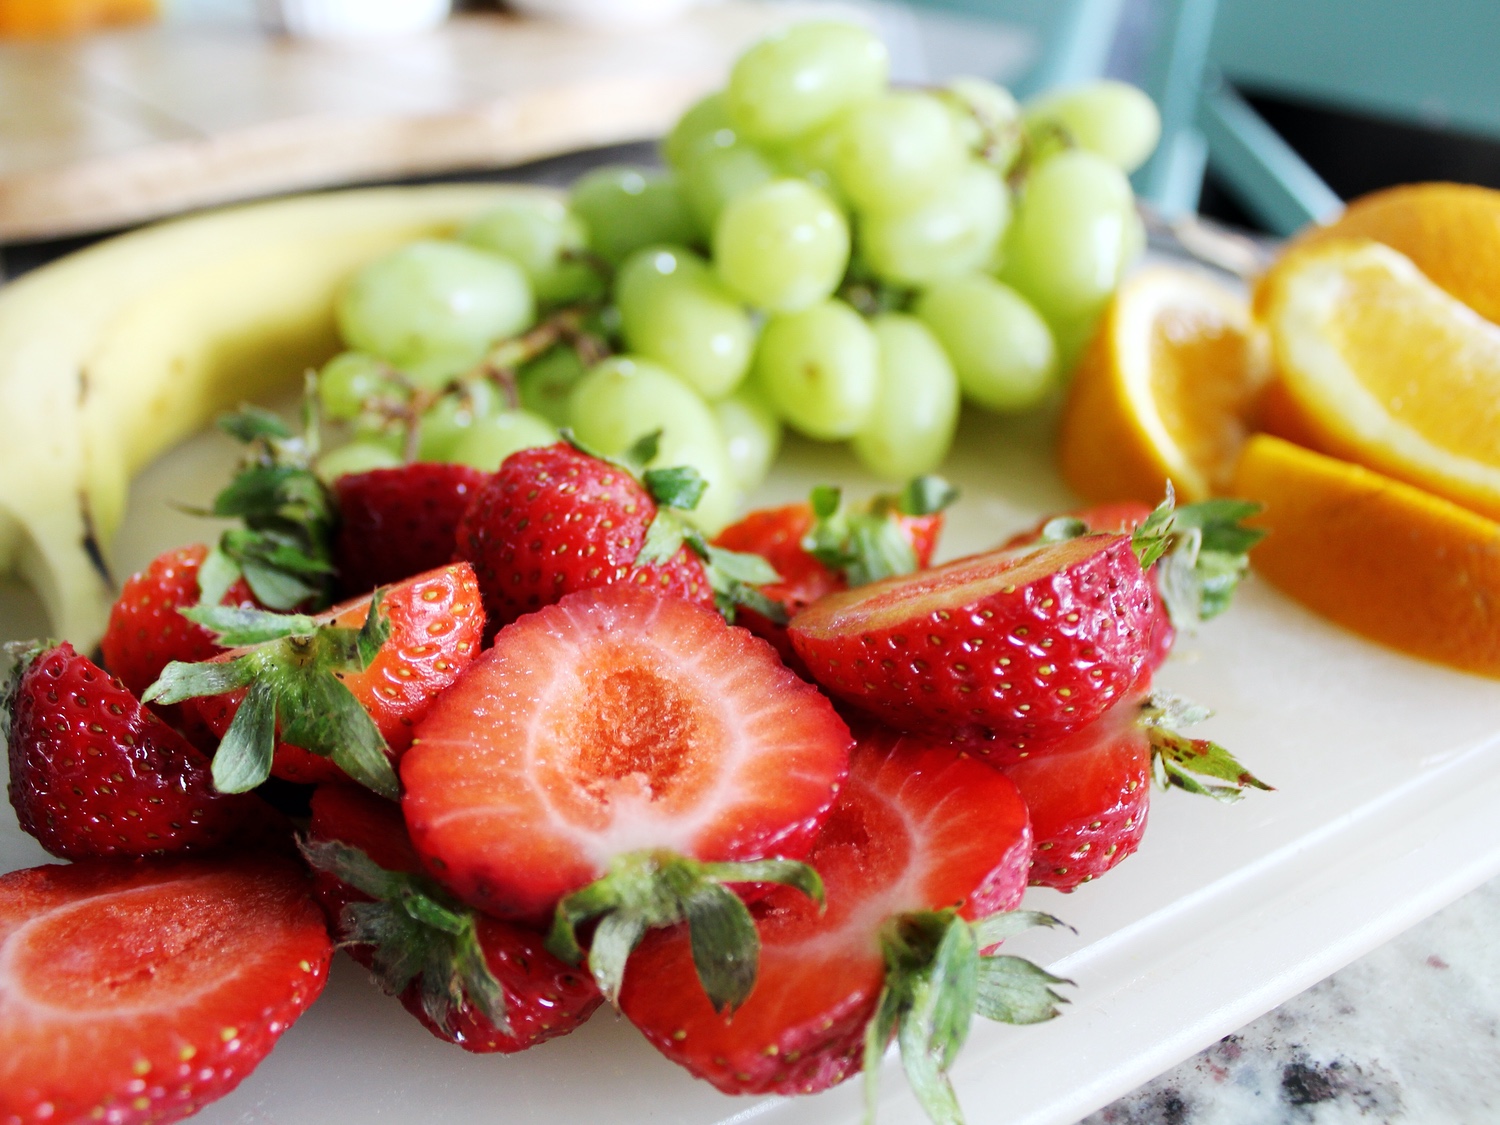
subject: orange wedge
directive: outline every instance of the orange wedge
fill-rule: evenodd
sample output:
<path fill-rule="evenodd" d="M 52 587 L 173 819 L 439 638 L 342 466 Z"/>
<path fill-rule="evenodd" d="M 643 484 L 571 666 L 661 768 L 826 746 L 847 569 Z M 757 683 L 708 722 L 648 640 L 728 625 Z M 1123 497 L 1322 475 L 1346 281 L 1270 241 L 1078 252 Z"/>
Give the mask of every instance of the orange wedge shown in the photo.
<path fill-rule="evenodd" d="M 1262 304 L 1280 384 L 1265 424 L 1274 432 L 1421 487 L 1487 516 L 1500 517 L 1500 329 L 1427 279 L 1409 259 L 1380 243 L 1329 241 L 1306 246 L 1283 257 L 1264 279 Z"/>
<path fill-rule="evenodd" d="M 1336 239 L 1369 238 L 1389 246 L 1410 258 L 1417 268 L 1439 287 L 1492 322 L 1500 323 L 1500 190 L 1445 182 L 1402 186 L 1378 192 L 1351 203 L 1340 217 L 1328 226 L 1310 228 L 1293 241 L 1294 248 Z"/>
<path fill-rule="evenodd" d="M 1245 300 L 1200 273 L 1181 268 L 1153 267 L 1133 275 L 1118 290 L 1073 377 L 1060 428 L 1059 459 L 1062 476 L 1079 495 L 1092 502 L 1131 500 L 1156 503 L 1170 477 L 1181 499 L 1194 502 L 1226 489 L 1266 379 L 1262 348 Z"/>
<path fill-rule="evenodd" d="M 1255 569 L 1292 597 L 1340 625 L 1399 651 L 1470 672 L 1500 679 L 1500 525 L 1442 499 L 1363 468 L 1309 451 L 1263 434 L 1245 445 L 1233 483 L 1235 494 L 1264 504 L 1264 511 L 1254 522 L 1271 532 L 1251 553 Z"/>

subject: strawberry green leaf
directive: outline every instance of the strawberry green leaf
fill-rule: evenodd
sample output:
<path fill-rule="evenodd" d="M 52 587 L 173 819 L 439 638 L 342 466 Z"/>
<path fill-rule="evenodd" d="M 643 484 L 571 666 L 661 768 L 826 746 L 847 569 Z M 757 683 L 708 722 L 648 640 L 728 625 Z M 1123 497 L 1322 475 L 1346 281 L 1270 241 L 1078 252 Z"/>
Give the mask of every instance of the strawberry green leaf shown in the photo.
<path fill-rule="evenodd" d="M 599 918 L 588 955 L 589 968 L 604 995 L 616 1003 L 629 955 L 647 931 L 686 922 L 701 985 L 716 1010 L 739 1005 L 752 989 L 758 965 L 758 939 L 742 905 L 723 883 L 776 882 L 801 887 L 813 885 L 805 865 L 789 861 L 707 864 L 669 852 L 644 851 L 615 856 L 603 877 L 558 902 L 546 947 L 561 960 L 576 965 L 584 956 L 577 937 L 577 928 L 593 918 Z"/>
<path fill-rule="evenodd" d="M 1173 726 L 1191 725 L 1208 717 L 1210 712 L 1205 708 L 1164 692 L 1153 692 L 1142 707 L 1139 721 L 1146 731 L 1151 750 L 1154 774 L 1162 788 L 1177 788 L 1228 803 L 1242 799 L 1244 788 L 1273 789 L 1253 775 L 1225 748 L 1209 740 L 1188 738 L 1169 728 Z M 1231 784 L 1213 785 L 1197 781 L 1194 774 Z"/>
<path fill-rule="evenodd" d="M 247 607 L 224 606 L 215 604 L 184 607 L 178 611 L 185 617 L 215 634 L 219 643 L 227 647 L 247 646 L 290 636 L 312 634 L 319 623 L 313 618 L 305 615 L 276 613 Z"/>
<path fill-rule="evenodd" d="M 809 502 L 817 519 L 822 520 L 833 517 L 840 509 L 842 502 L 842 491 L 837 487 L 825 485 L 814 486 L 809 495 Z"/>
<path fill-rule="evenodd" d="M 658 429 L 641 436 L 621 454 L 620 461 L 637 476 L 641 475 L 646 466 L 656 459 L 659 453 L 663 430 Z"/>
<path fill-rule="evenodd" d="M 387 993 L 396 996 L 417 980 L 424 1012 L 439 1027 L 450 1031 L 454 1015 L 471 1007 L 508 1035 L 504 991 L 486 962 L 477 934 L 478 915 L 423 875 L 383 870 L 360 850 L 336 841 L 299 840 L 299 847 L 311 867 L 331 875 L 377 901 L 350 903 L 340 918 L 341 945 L 372 945 L 375 976 Z"/>
<path fill-rule="evenodd" d="M 1259 513 L 1265 507 L 1257 502 L 1231 498 L 1217 498 L 1182 506 L 1178 509 L 1174 526 L 1179 530 L 1197 529 L 1202 532 L 1202 550 L 1243 556 L 1266 537 L 1265 529 L 1244 527 L 1242 521 Z"/>
<path fill-rule="evenodd" d="M 885 1053 L 894 1034 L 901 1015 L 904 1001 L 902 995 L 890 987 L 883 987 L 874 1016 L 866 1028 L 862 1064 L 864 1076 L 864 1092 L 866 1107 L 864 1119 L 867 1125 L 873 1125 L 875 1117 L 874 1113 L 877 1099 L 879 1075 Z"/>
<path fill-rule="evenodd" d="M 1167 550 L 1171 544 L 1170 533 L 1174 525 L 1175 515 L 1175 492 L 1169 479 L 1166 483 L 1166 497 L 1132 533 L 1132 547 L 1143 570 L 1149 569 Z"/>
<path fill-rule="evenodd" d="M 331 671 L 315 667 L 304 674 L 281 676 L 276 683 L 279 712 L 283 720 L 282 739 L 312 753 L 331 758 L 352 779 L 384 797 L 399 798 L 400 786 L 388 757 L 386 743 L 377 726 L 350 691 Z"/>
<path fill-rule="evenodd" d="M 240 441 L 247 444 L 261 438 L 290 438 L 293 432 L 278 415 L 266 409 L 252 405 L 242 405 L 236 412 L 220 417 L 217 422 L 218 428 Z"/>
<path fill-rule="evenodd" d="M 1032 928 L 1040 927 L 1073 929 L 1054 916 L 1040 912 L 1012 910 L 994 913 L 973 923 L 978 944 L 981 950 L 989 949 L 1007 938 Z"/>
<path fill-rule="evenodd" d="M 222 793 L 244 793 L 264 783 L 269 778 L 275 743 L 276 713 L 275 691 L 268 681 L 257 680 L 251 686 L 220 743 L 212 762 L 212 778 L 216 789 Z"/>
<path fill-rule="evenodd" d="M 356 657 L 360 671 L 367 670 L 390 637 L 392 626 L 388 615 L 383 612 L 385 589 L 381 588 L 374 591 L 366 618 L 356 638 Z"/>
<path fill-rule="evenodd" d="M 167 664 L 156 681 L 149 685 L 142 695 L 142 702 L 156 702 L 169 705 L 179 703 L 191 698 L 224 694 L 250 684 L 257 674 L 258 663 L 253 657 L 247 656 L 232 661 L 208 662 L 194 664 L 174 661 Z"/>
<path fill-rule="evenodd" d="M 658 512 L 648 527 L 635 561 L 636 566 L 662 565 L 670 561 L 678 552 L 687 538 L 689 529 L 682 519 L 674 512 L 663 509 Z"/>
<path fill-rule="evenodd" d="M 693 510 L 698 504 L 707 488 L 707 483 L 698 471 L 690 466 L 674 466 L 669 468 L 647 469 L 642 475 L 642 481 L 648 492 L 658 505 L 686 511 Z"/>
<path fill-rule="evenodd" d="M 738 552 L 708 544 L 706 548 L 706 561 L 726 577 L 735 581 L 756 586 L 771 584 L 781 581 L 781 576 L 763 556 L 750 552 Z"/>
<path fill-rule="evenodd" d="M 1061 1014 L 1060 1004 L 1067 1003 L 1066 999 L 1054 990 L 1054 986 L 1074 983 L 1053 975 L 1029 961 L 1011 955 L 993 955 L 980 959 L 976 1011 L 988 1019 L 1011 1024 L 1029 1024 L 1047 1021 Z"/>
<path fill-rule="evenodd" d="M 1265 536 L 1264 530 L 1242 526 L 1240 521 L 1259 512 L 1262 506 L 1248 501 L 1226 498 L 1195 503 L 1178 509 L 1169 539 L 1169 548 L 1158 568 L 1158 584 L 1174 625 L 1189 630 L 1227 610 L 1234 591 L 1248 570 L 1248 552 Z"/>
<path fill-rule="evenodd" d="M 1053 543 L 1062 542 L 1077 538 L 1090 532 L 1087 523 L 1081 519 L 1071 516 L 1061 516 L 1048 521 L 1044 526 L 1037 541 L 1041 543 Z"/>
<path fill-rule="evenodd" d="M 927 1029 L 921 1020 L 908 1014 L 898 1025 L 897 1036 L 904 1068 L 914 1095 L 934 1125 L 963 1125 L 964 1119 L 962 1111 L 945 1069 L 932 1051 Z M 924 983 L 915 989 L 914 1001 L 925 1002 L 931 988 Z"/>
<path fill-rule="evenodd" d="M 693 959 L 699 979 L 710 1002 L 716 1012 L 737 1010 L 748 997 L 756 981 L 760 945 L 757 930 L 746 906 L 740 898 L 721 884 L 705 880 L 685 897 L 683 908 L 688 926 Z"/>
<path fill-rule="evenodd" d="M 295 608 L 316 597 L 319 592 L 318 586 L 277 570 L 256 559 L 246 558 L 241 563 L 244 577 L 257 601 L 277 609 L 290 609 Z"/>
<path fill-rule="evenodd" d="M 930 474 L 911 478 L 896 499 L 895 506 L 903 516 L 924 516 L 944 510 L 959 498 L 959 490 L 940 476 Z"/>
<path fill-rule="evenodd" d="M 826 905 L 825 891 L 822 879 L 816 871 L 806 863 L 781 859 L 754 860 L 725 863 L 705 863 L 702 872 L 709 878 L 719 882 L 770 883 L 787 886 L 797 890 L 821 907 Z"/>
<path fill-rule="evenodd" d="M 199 569 L 197 576 L 201 603 L 208 605 L 219 605 L 232 585 L 242 576 L 241 568 L 216 545 L 210 549 Z"/>

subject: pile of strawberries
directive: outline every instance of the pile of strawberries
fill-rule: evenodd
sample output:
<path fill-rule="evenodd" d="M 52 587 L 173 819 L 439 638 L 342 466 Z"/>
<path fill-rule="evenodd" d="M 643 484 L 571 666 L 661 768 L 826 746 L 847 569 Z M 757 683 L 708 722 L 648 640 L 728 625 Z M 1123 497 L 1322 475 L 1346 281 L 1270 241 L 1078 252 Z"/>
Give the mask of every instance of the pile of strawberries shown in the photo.
<path fill-rule="evenodd" d="M 1224 797 L 1257 782 L 1219 748 L 1167 729 L 1193 711 L 1152 694 L 1149 681 L 1174 637 L 1160 587 L 1190 590 L 1197 610 L 1221 608 L 1251 534 L 1237 526 L 1243 510 L 1102 510 L 1050 522 L 996 550 L 931 568 L 948 490 L 929 479 L 855 509 L 824 488 L 807 503 L 752 514 L 709 543 L 685 516 L 703 489 L 691 470 L 637 470 L 566 444 L 516 453 L 494 474 L 434 463 L 347 476 L 319 495 L 291 437 L 263 420 L 240 427 L 257 452 L 218 508 L 246 523 L 215 546 L 168 551 L 126 584 L 101 647 L 106 671 L 65 644 L 22 651 L 6 699 L 12 801 L 24 829 L 72 863 L 0 877 L 0 1122 L 175 1121 L 233 1088 L 319 992 L 336 941 L 435 1034 L 474 1052 L 515 1052 L 575 1029 L 608 999 L 667 1056 L 728 1093 L 814 1093 L 876 1064 L 895 1038 L 918 1096 L 938 1119 L 959 1113 L 946 1073 L 975 1013 L 1024 1024 L 1057 1014 L 1056 977 L 995 949 L 1010 932 L 1054 919 L 1015 911 L 1027 882 L 1070 890 L 1110 869 L 1140 844 L 1151 777 Z"/>

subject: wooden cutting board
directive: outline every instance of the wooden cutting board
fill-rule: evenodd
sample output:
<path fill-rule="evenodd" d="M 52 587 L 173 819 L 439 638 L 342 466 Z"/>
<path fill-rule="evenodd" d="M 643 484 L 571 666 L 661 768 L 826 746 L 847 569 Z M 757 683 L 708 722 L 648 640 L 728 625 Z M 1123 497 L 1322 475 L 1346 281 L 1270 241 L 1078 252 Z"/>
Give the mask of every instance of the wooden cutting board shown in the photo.
<path fill-rule="evenodd" d="M 737 52 L 776 26 L 831 10 L 830 4 L 772 5 L 725 0 L 668 25 L 633 31 L 598 31 L 495 14 L 461 15 L 430 34 L 359 45 L 334 45 L 273 38 L 247 28 L 160 25 L 59 41 L 0 45 L 0 243 L 112 229 L 203 206 L 296 190 L 472 169 L 504 167 L 572 150 L 659 136 L 691 101 L 721 82 Z"/>

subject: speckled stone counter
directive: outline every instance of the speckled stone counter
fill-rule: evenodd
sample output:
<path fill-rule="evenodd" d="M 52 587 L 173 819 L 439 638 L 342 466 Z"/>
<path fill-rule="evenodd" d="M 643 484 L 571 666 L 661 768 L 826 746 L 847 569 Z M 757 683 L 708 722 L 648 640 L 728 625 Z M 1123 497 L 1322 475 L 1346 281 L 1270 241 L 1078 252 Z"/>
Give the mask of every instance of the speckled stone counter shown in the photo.
<path fill-rule="evenodd" d="M 1500 880 L 1493 880 L 1416 927 L 1179 1066 L 1087 1118 L 1081 1125 L 1436 1125 L 1493 1125 L 1500 1122 Z"/>

